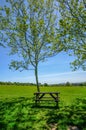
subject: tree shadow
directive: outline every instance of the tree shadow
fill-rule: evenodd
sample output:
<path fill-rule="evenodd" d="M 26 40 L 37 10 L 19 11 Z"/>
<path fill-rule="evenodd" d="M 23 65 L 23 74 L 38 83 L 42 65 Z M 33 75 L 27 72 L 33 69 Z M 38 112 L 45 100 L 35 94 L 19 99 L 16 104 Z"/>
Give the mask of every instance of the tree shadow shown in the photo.
<path fill-rule="evenodd" d="M 0 130 L 11 129 L 13 130 L 18 129 L 24 130 L 31 129 L 29 130 L 40 129 L 46 129 L 46 130 L 48 129 L 46 124 L 47 120 L 47 113 L 52 110 L 55 110 L 55 107 L 53 106 L 47 106 L 47 103 L 45 106 L 44 104 L 40 106 L 35 106 L 35 103 L 33 99 L 31 98 L 22 97 L 18 97 L 18 98 L 7 99 L 7 98 L 4 100 L 0 101 Z"/>

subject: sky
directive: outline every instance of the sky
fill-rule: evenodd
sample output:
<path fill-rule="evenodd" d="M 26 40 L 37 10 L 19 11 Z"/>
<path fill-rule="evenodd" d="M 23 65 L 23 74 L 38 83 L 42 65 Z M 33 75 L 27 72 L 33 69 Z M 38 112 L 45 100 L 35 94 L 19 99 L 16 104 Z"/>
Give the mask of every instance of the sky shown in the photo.
<path fill-rule="evenodd" d="M 68 54 L 67 54 L 63 52 L 64 53 L 60 53 L 56 56 L 51 58 L 48 58 L 48 60 L 46 62 L 42 63 L 39 64 L 39 82 L 42 83 L 54 84 L 70 82 L 72 83 L 81 82 L 85 82 L 86 80 L 86 71 L 82 71 L 81 69 L 73 72 L 71 68 L 70 67 L 70 61 L 71 63 L 74 59 L 74 57 L 72 56 L 68 56 Z M 35 80 L 34 71 L 26 71 L 26 70 L 21 72 L 12 70 L 9 69 L 9 65 L 11 61 L 12 58 L 13 60 L 13 57 L 9 57 L 8 53 L 9 53 L 8 49 L 4 48 L 0 46 L 0 60 L 1 58 L 0 63 L 0 81 L 15 82 L 24 82 L 35 83 Z M 4 0 L 0 0 L 0 4 L 3 5 L 4 5 Z"/>
<path fill-rule="evenodd" d="M 81 69 L 76 71 L 72 71 L 72 69 L 70 67 L 70 61 L 71 63 L 74 59 L 74 57 L 72 56 L 67 56 L 69 55 L 63 52 L 61 54 L 60 52 L 57 56 L 50 58 L 44 62 L 39 64 L 39 82 L 42 83 L 54 84 L 70 82 L 71 83 L 81 82 L 85 82 L 86 80 L 86 71 L 82 71 Z M 34 71 L 32 70 L 27 71 L 27 70 L 21 72 L 13 70 L 11 70 L 9 69 L 9 65 L 11 61 L 13 58 L 13 57 L 8 55 L 9 52 L 8 49 L 1 47 L 0 48 L 0 60 L 1 58 L 0 65 L 0 81 L 13 82 L 24 82 L 35 83 L 35 80 Z"/>

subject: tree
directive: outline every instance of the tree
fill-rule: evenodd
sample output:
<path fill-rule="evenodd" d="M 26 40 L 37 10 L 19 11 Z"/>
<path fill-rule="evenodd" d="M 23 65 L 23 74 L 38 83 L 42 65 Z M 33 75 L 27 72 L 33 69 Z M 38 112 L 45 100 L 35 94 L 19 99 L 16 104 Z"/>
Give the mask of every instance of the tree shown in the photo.
<path fill-rule="evenodd" d="M 0 46 L 4 47 L 6 46 L 2 43 L 3 39 L 2 41 L 3 37 L 3 32 L 0 31 L 0 41 Z M 0 30 L 2 29 L 2 21 L 1 23 L 2 16 L 0 14 Z"/>
<path fill-rule="evenodd" d="M 56 18 L 55 14 L 54 1 L 50 0 L 40 0 L 34 1 L 36 0 L 7 0 L 8 4 L 3 7 L 1 7 L 1 12 L 0 10 L 1 17 L 0 21 L 1 21 L 2 28 L 1 31 L 4 35 L 3 34 L 4 39 L 7 43 L 7 47 L 8 45 L 11 49 L 10 55 L 17 55 L 19 56 L 19 60 L 14 61 L 11 61 L 10 68 L 15 68 L 17 71 L 18 69 L 21 71 L 23 70 L 34 69 L 36 80 L 37 87 L 37 91 L 40 91 L 38 79 L 38 66 L 39 62 L 42 62 L 46 60 L 46 58 L 51 57 L 57 54 L 53 48 L 53 44 L 55 40 L 56 36 Z M 62 50 L 59 44 L 58 45 L 58 53 Z M 32 68 L 29 67 L 33 66 L 32 67 Z"/>
<path fill-rule="evenodd" d="M 57 0 L 58 2 L 60 15 L 59 26 L 59 32 L 61 41 L 65 47 L 64 46 L 65 51 L 69 50 L 69 51 L 74 53 L 72 54 L 76 56 L 76 57 L 75 61 L 72 64 L 75 70 L 81 67 L 84 70 L 86 70 L 86 4 L 85 0 Z M 70 51 L 71 50 L 73 51 Z"/>

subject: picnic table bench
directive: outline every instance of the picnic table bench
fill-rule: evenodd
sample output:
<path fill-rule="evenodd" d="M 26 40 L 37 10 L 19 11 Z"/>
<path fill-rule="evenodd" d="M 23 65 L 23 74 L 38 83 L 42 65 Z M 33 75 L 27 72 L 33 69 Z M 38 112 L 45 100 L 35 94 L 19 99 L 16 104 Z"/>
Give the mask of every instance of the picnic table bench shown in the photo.
<path fill-rule="evenodd" d="M 35 101 L 36 105 L 40 103 L 42 101 L 52 101 L 50 102 L 54 101 L 55 102 L 57 107 L 58 107 L 59 96 L 59 92 L 36 92 L 34 93 L 35 97 Z"/>

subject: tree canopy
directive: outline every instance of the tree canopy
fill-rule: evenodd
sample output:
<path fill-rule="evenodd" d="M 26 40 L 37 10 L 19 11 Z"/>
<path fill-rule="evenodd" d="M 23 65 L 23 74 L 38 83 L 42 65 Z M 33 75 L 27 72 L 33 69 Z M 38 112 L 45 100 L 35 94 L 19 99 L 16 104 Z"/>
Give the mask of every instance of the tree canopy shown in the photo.
<path fill-rule="evenodd" d="M 0 29 L 0 33 L 2 33 L 3 37 L 2 41 L 7 43 L 7 46 L 9 46 L 11 50 L 10 54 L 13 55 L 17 55 L 19 56 L 19 60 L 13 60 L 10 65 L 10 68 L 15 68 L 17 71 L 18 69 L 21 71 L 26 69 L 26 70 L 30 69 L 34 69 L 35 73 L 37 88 L 38 91 L 40 91 L 39 89 L 38 76 L 38 66 L 39 62 L 42 62 L 46 60 L 46 58 L 51 57 L 57 54 L 57 53 L 53 48 L 53 43 L 56 42 L 56 35 L 57 19 L 55 13 L 55 1 L 49 0 L 36 0 L 38 1 L 30 0 L 7 0 L 7 3 L 4 7 L 0 7 L 0 13 L 1 17 L 0 22 L 1 27 Z M 58 54 L 62 49 L 61 45 L 58 43 L 58 47 L 57 49 L 58 51 Z"/>
<path fill-rule="evenodd" d="M 85 0 L 57 0 L 58 2 L 57 8 L 59 8 L 60 15 L 59 26 L 60 38 L 62 43 L 64 44 L 66 51 L 68 50 L 70 50 L 68 51 L 73 50 L 73 55 L 77 56 L 76 57 L 75 61 L 72 64 L 75 70 L 81 67 L 84 70 L 86 70 L 86 4 Z"/>
<path fill-rule="evenodd" d="M 48 58 L 54 56 L 63 50 L 66 51 L 72 52 L 72 54 L 76 56 L 76 57 L 75 61 L 71 64 L 74 66 L 74 69 L 77 69 L 81 66 L 83 70 L 86 70 L 86 4 L 84 0 L 36 0 L 38 1 L 32 0 L 6 0 L 5 4 L 4 6 L 0 6 L 0 36 L 1 42 L 0 40 L 0 45 L 6 45 L 11 48 L 10 49 L 10 55 L 16 55 L 20 57 L 15 60 L 11 60 L 10 68 L 15 68 L 15 70 L 21 70 L 19 71 L 33 69 L 35 73 L 37 88 L 38 91 L 40 91 L 39 87 L 38 74 L 38 68 L 39 62 L 43 62 Z M 59 8 L 59 12 L 58 14 L 58 10 Z"/>

